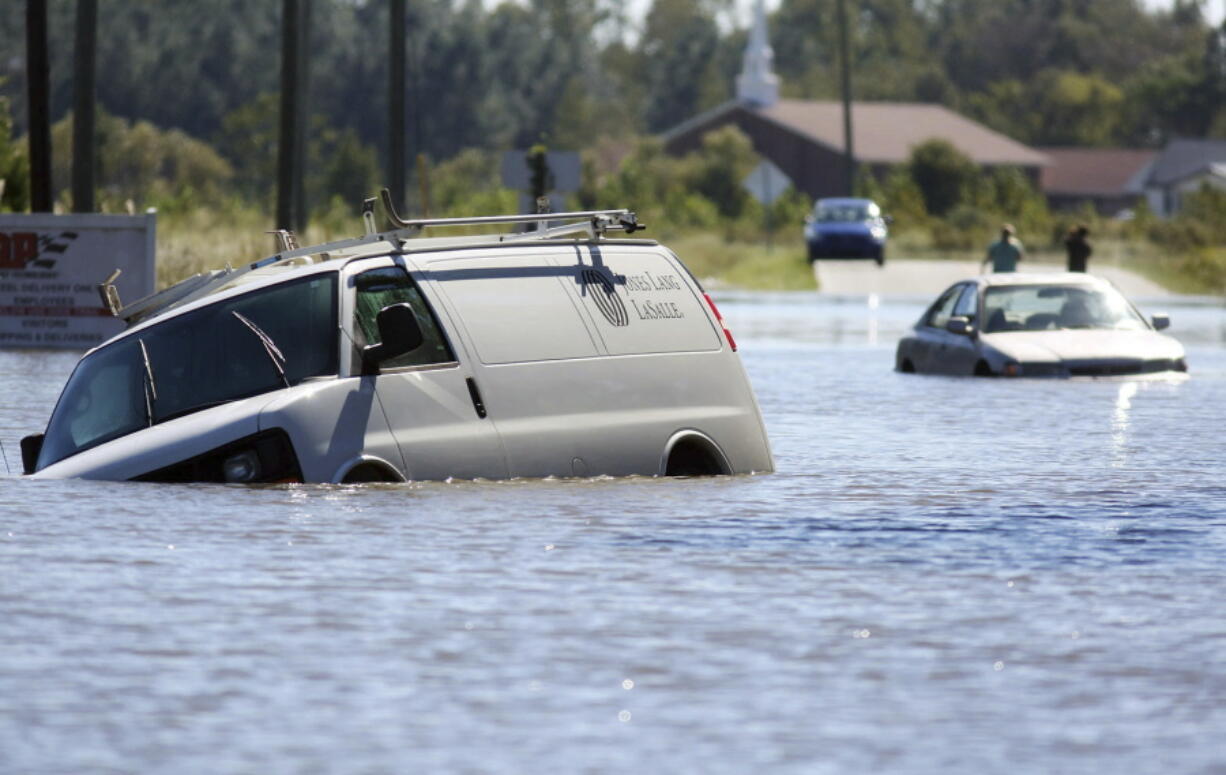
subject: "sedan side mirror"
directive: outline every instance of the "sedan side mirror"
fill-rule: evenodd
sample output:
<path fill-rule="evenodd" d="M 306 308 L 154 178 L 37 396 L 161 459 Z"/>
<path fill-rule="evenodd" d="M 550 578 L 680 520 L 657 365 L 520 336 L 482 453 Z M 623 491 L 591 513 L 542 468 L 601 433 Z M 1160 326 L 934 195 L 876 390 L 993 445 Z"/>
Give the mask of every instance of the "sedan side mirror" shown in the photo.
<path fill-rule="evenodd" d="M 1160 331 L 1170 327 L 1170 318 L 1168 314 L 1164 313 L 1157 313 L 1151 316 L 1151 323 L 1154 329 Z"/>
<path fill-rule="evenodd" d="M 883 216 L 883 221 L 888 225 L 893 224 L 894 220 L 893 216 L 888 214 Z"/>
<path fill-rule="evenodd" d="M 814 222 L 815 218 L 813 214 L 809 213 L 804 216 L 804 224 L 810 224 Z"/>
<path fill-rule="evenodd" d="M 377 344 L 366 346 L 362 351 L 363 375 L 377 374 L 379 364 L 417 349 L 423 343 L 423 335 L 417 318 L 409 303 L 398 303 L 383 308 L 376 316 L 376 323 L 381 341 Z"/>
<path fill-rule="evenodd" d="M 35 473 L 37 461 L 40 454 L 44 441 L 44 434 L 36 434 L 27 436 L 21 439 L 20 445 L 23 463 L 23 473 L 27 475 Z"/>
<path fill-rule="evenodd" d="M 969 317 L 963 316 L 953 316 L 946 322 L 946 330 L 955 334 L 969 336 L 975 332 L 974 326 Z"/>

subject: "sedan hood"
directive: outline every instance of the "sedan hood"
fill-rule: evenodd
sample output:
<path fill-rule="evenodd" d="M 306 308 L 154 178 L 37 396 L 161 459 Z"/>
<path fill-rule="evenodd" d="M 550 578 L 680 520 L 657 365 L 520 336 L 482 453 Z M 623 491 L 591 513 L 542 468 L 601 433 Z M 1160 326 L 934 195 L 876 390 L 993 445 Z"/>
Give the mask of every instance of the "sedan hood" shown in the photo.
<path fill-rule="evenodd" d="M 1184 349 L 1175 339 L 1151 330 L 1136 331 L 1065 329 L 1064 330 L 1004 332 L 981 335 L 981 342 L 1020 362 L 1078 362 L 1087 361 L 1175 359 L 1183 357 Z"/>

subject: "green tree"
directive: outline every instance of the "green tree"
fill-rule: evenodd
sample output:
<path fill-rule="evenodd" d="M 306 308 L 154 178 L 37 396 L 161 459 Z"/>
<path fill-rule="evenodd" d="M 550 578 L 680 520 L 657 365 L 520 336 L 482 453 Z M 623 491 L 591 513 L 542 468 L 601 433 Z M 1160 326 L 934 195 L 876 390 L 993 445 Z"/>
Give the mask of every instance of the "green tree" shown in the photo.
<path fill-rule="evenodd" d="M 338 130 L 330 128 L 321 134 L 313 155 L 319 160 L 310 165 L 312 170 L 318 170 L 317 174 L 308 176 L 307 185 L 312 191 L 311 200 L 322 203 L 338 200 L 350 211 L 356 213 L 360 212 L 364 199 L 373 195 L 378 190 L 380 177 L 377 156 L 373 148 L 362 143 L 356 131 L 351 128 Z"/>
<path fill-rule="evenodd" d="M 654 0 L 647 16 L 639 50 L 642 74 L 641 83 L 646 90 L 645 123 L 651 131 L 667 129 L 717 104 L 728 91 L 704 89 L 720 77 L 716 59 L 719 46 L 719 32 L 709 8 L 702 0 Z"/>
<path fill-rule="evenodd" d="M 989 86 L 986 92 L 971 96 L 968 103 L 973 114 L 988 125 L 1021 141 L 1038 145 L 1101 146 L 1110 144 L 1121 134 L 1125 111 L 1125 97 L 1123 91 L 1100 76 L 1047 68 L 1027 82 L 1012 80 L 997 81 Z"/>
<path fill-rule="evenodd" d="M 1223 27 L 1206 32 L 1200 51 L 1190 50 L 1146 62 L 1128 84 L 1127 91 L 1132 121 L 1130 136 L 1139 141 L 1162 140 L 1173 136 L 1203 137 L 1213 129 L 1226 126 L 1226 22 Z"/>
<path fill-rule="evenodd" d="M 13 136 L 13 124 L 9 108 L 9 99 L 0 95 L 0 212 L 24 212 L 29 206 L 29 162 L 26 143 L 15 140 Z"/>
<path fill-rule="evenodd" d="M 749 138 L 736 126 L 727 126 L 708 133 L 703 137 L 701 150 L 687 157 L 688 172 L 685 177 L 688 188 L 713 203 L 721 215 L 730 218 L 738 218 L 742 213 L 751 199 L 742 182 L 760 161 Z"/>
<path fill-rule="evenodd" d="M 934 215 L 943 216 L 966 199 L 976 184 L 981 173 L 980 169 L 973 161 L 944 139 L 931 139 L 916 146 L 911 154 L 908 165 L 910 175 L 922 193 L 926 211 Z"/>
<path fill-rule="evenodd" d="M 146 121 L 132 122 L 99 110 L 96 119 L 99 204 L 105 210 L 117 211 L 124 209 L 128 202 L 140 209 L 150 206 L 172 209 L 219 203 L 228 198 L 233 169 L 211 146 L 177 129 L 163 130 Z M 72 116 L 68 115 L 52 126 L 52 169 L 53 191 L 64 193 L 68 187 L 72 166 Z"/>
<path fill-rule="evenodd" d="M 221 127 L 214 137 L 214 145 L 236 170 L 235 185 L 244 196 L 271 206 L 276 177 L 279 105 L 279 96 L 274 93 L 265 93 L 257 96 L 250 102 L 225 115 L 221 122 Z"/>

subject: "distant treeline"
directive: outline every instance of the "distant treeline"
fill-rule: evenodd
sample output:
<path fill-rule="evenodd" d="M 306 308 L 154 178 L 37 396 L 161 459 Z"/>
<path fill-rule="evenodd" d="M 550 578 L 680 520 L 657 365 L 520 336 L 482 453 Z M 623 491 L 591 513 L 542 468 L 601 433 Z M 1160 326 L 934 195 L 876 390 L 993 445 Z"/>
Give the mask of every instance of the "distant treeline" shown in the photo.
<path fill-rule="evenodd" d="M 732 0 L 654 0 L 643 19 L 629 19 L 619 0 L 527 0 L 490 7 L 478 0 L 408 0 L 409 151 L 429 158 L 429 191 L 412 179 L 409 206 L 438 215 L 507 212 L 518 204 L 499 182 L 499 152 L 543 142 L 553 149 L 583 150 L 584 172 L 578 206 L 634 206 L 660 237 L 673 233 L 719 234 L 731 242 L 759 239 L 769 224 L 794 238 L 810 202 L 794 191 L 764 210 L 738 183 L 759 160 L 745 136 L 731 129 L 711 134 L 698 152 L 681 159 L 666 156 L 654 135 L 730 98 L 748 32 L 729 24 Z M 1145 12 L 1136 0 L 845 0 L 852 11 L 854 87 L 858 100 L 937 101 L 1031 145 L 1160 147 L 1169 137 L 1226 137 L 1226 31 L 1208 27 L 1195 0 L 1176 0 L 1170 12 Z M 226 223 L 270 212 L 276 160 L 281 2 L 142 0 L 100 4 L 98 38 L 98 204 L 106 211 L 157 206 L 168 223 L 196 229 L 202 213 Z M 1019 225 L 1031 245 L 1056 244 L 1071 218 L 1090 221 L 1097 236 L 1137 247 L 1139 259 L 1186 278 L 1195 289 L 1226 290 L 1226 194 L 1204 191 L 1185 215 L 1163 223 L 1140 208 L 1132 222 L 1103 222 L 1092 213 L 1053 214 L 1029 180 L 1009 169 L 986 176 L 953 148 L 938 141 L 916 148 L 910 161 L 879 181 L 863 175 L 856 187 L 881 201 L 896 216 L 895 233 L 918 250 L 977 250 L 1004 218 Z M 307 193 L 315 224 L 349 233 L 357 204 L 387 180 L 383 163 L 387 142 L 387 4 L 373 0 L 310 0 L 310 115 L 305 166 Z M 777 70 L 788 98 L 838 98 L 836 0 L 784 0 L 769 20 Z M 28 160 L 25 149 L 24 15 L 12 0 L 0 16 L 0 211 L 28 207 Z M 54 187 L 65 205 L 70 166 L 74 0 L 49 0 L 52 58 Z M 191 259 L 207 266 L 231 257 L 202 255 Z"/>
<path fill-rule="evenodd" d="M 846 0 L 852 11 L 854 87 L 859 99 L 938 101 L 1027 143 L 1039 145 L 1158 145 L 1168 136 L 1226 135 L 1226 53 L 1222 31 L 1208 28 L 1196 0 L 1176 0 L 1171 12 L 1145 12 L 1137 0 Z M 543 138 L 554 148 L 585 148 L 602 136 L 621 137 L 661 131 L 729 98 L 747 31 L 727 28 L 730 0 L 654 0 L 644 19 L 629 19 L 620 0 L 531 0 L 488 7 L 477 0 L 409 0 L 407 21 L 411 149 L 441 161 L 464 149 L 525 147 Z M 99 5 L 97 94 L 101 107 L 116 116 L 186 133 L 209 143 L 242 174 L 260 171 L 258 133 L 275 122 L 281 2 L 148 0 Z M 371 0 L 312 0 L 310 4 L 310 103 L 317 129 L 353 139 L 381 154 L 386 144 L 388 4 Z M 770 19 L 771 38 L 785 97 L 837 97 L 836 0 L 784 0 Z M 18 132 L 25 130 L 24 15 L 15 0 L 0 18 L 0 96 L 8 96 Z M 74 0 L 50 0 L 53 114 L 63 118 L 71 104 Z"/>

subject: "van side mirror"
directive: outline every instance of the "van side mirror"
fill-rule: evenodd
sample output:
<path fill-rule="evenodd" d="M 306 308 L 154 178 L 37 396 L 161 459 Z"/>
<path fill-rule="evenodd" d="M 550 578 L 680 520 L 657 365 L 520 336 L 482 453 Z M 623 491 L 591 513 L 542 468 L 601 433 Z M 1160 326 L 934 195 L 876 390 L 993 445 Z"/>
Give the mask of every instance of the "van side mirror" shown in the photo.
<path fill-rule="evenodd" d="M 1168 314 L 1164 313 L 1157 313 L 1151 316 L 1151 324 L 1155 330 L 1160 331 L 1169 328 L 1171 320 Z"/>
<path fill-rule="evenodd" d="M 887 215 L 883 215 L 883 221 L 888 225 L 894 224 L 894 217 L 891 215 L 885 214 Z"/>
<path fill-rule="evenodd" d="M 380 363 L 413 351 L 422 345 L 423 337 L 420 325 L 410 305 L 406 303 L 398 303 L 383 308 L 376 316 L 376 325 L 381 339 L 379 343 L 363 348 L 361 356 L 364 375 L 377 374 Z"/>
<path fill-rule="evenodd" d="M 23 464 L 23 473 L 27 475 L 34 473 L 36 468 L 37 461 L 40 454 L 44 441 L 44 434 L 37 434 L 27 436 L 21 439 L 20 445 Z"/>
<path fill-rule="evenodd" d="M 946 330 L 955 334 L 969 336 L 973 334 L 975 329 L 969 318 L 965 316 L 953 316 L 946 322 Z"/>

